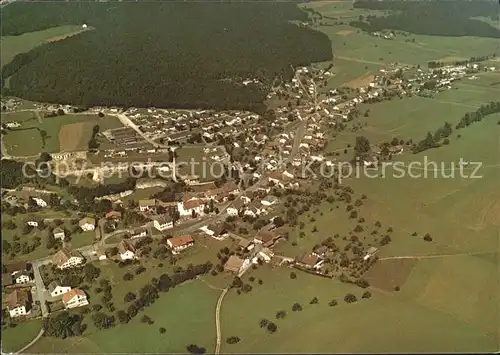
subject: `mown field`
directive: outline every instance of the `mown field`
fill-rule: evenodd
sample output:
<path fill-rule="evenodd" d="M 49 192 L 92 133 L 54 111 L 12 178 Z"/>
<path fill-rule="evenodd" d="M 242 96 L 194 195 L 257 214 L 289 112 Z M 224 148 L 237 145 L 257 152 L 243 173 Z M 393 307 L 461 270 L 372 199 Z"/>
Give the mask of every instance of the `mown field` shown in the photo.
<path fill-rule="evenodd" d="M 38 46 L 48 42 L 61 40 L 68 36 L 70 36 L 81 32 L 85 30 L 81 26 L 71 25 L 54 27 L 40 31 L 30 32 L 15 36 L 1 36 L 1 43 L 2 50 L 1 59 L 2 66 L 3 66 L 10 62 L 16 55 L 27 52 Z"/>
<path fill-rule="evenodd" d="M 13 328 L 8 326 L 4 329 L 2 329 L 2 352 L 7 353 L 17 351 L 28 344 L 32 340 L 35 338 L 41 329 L 42 325 L 42 321 L 39 319 L 38 319 L 23 323 L 18 324 Z"/>
<path fill-rule="evenodd" d="M 496 349 L 497 344 L 495 334 L 486 334 L 481 326 L 472 325 L 464 319 L 458 319 L 449 309 L 439 310 L 433 298 L 437 294 L 426 293 L 426 288 L 419 288 L 416 294 L 401 293 L 396 295 L 370 290 L 372 296 L 368 299 L 361 299 L 362 289 L 354 286 L 301 273 L 293 281 L 289 276 L 290 270 L 282 269 L 268 270 L 264 269 L 252 274 L 263 280 L 263 285 L 255 285 L 250 293 L 239 295 L 229 293 L 223 303 L 221 315 L 223 339 L 232 336 L 237 336 L 241 339 L 239 343 L 234 345 L 223 343 L 221 351 L 225 353 L 262 352 L 378 352 L 431 351 L 471 351 L 479 349 Z M 278 330 L 272 334 L 261 328 L 259 324 L 262 317 L 278 325 Z M 343 299 L 347 293 L 353 293 L 359 300 L 348 305 Z M 481 325 L 488 325 L 483 312 L 472 318 Z M 454 311 L 471 314 L 478 308 L 468 301 L 467 306 L 474 306 L 465 311 L 453 307 Z M 284 319 L 275 319 L 276 312 L 284 310 L 288 313 Z M 293 312 L 291 308 L 294 303 L 299 303 L 304 309 L 299 312 Z M 429 289 L 439 283 L 442 274 L 433 279 Z M 457 295 L 455 305 L 468 298 Z M 319 304 L 308 304 L 313 297 L 318 297 Z M 339 305 L 332 307 L 327 304 L 332 300 L 337 300 Z M 489 307 L 493 306 L 494 302 L 488 302 Z M 488 320 L 493 321 L 494 316 L 490 316 Z M 487 263 L 478 259 L 478 263 Z"/>
<path fill-rule="evenodd" d="M 18 121 L 22 123 L 21 127 L 8 130 L 3 139 L 8 154 L 15 156 L 26 156 L 35 155 L 43 151 L 50 153 L 62 151 L 75 151 L 88 149 L 88 142 L 92 135 L 92 130 L 95 125 L 99 125 L 101 130 L 120 127 L 122 123 L 115 117 L 107 116 L 100 118 L 95 115 L 75 115 L 71 114 L 60 116 L 43 118 L 43 117 L 38 118 L 36 113 L 32 111 L 25 111 L 14 113 L 7 113 L 3 115 L 3 122 Z M 43 137 L 42 131 L 46 131 L 46 136 Z M 44 115 L 40 112 L 40 116 Z"/>
<path fill-rule="evenodd" d="M 142 313 L 150 316 L 155 324 L 149 325 L 140 321 L 141 315 L 137 316 L 125 325 L 120 325 L 104 331 L 95 329 L 90 321 L 84 336 L 76 339 L 62 340 L 51 338 L 43 338 L 30 349 L 30 353 L 47 353 L 54 352 L 79 353 L 186 353 L 186 345 L 195 344 L 212 352 L 215 345 L 215 305 L 220 292 L 212 289 L 200 281 L 194 281 L 179 286 L 165 294 L 161 294 L 159 299 Z M 159 331 L 160 326 L 168 330 L 163 335 Z"/>

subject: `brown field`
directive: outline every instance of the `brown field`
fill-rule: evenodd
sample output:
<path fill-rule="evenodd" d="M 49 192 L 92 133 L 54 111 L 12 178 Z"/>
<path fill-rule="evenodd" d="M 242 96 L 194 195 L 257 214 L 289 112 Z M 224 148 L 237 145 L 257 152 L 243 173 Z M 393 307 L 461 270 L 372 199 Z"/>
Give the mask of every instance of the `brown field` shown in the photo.
<path fill-rule="evenodd" d="M 347 36 L 353 33 L 355 31 L 351 30 L 344 30 L 340 31 L 335 33 L 335 34 L 343 36 Z"/>
<path fill-rule="evenodd" d="M 353 88 L 358 88 L 367 86 L 369 83 L 373 81 L 374 77 L 374 75 L 370 75 L 364 74 L 363 75 L 359 77 L 344 84 L 346 86 Z"/>
<path fill-rule="evenodd" d="M 82 137 L 83 130 L 86 123 L 82 122 L 78 122 L 80 123 L 75 123 L 62 126 L 59 132 L 60 151 L 72 151 L 77 150 L 80 141 Z"/>
<path fill-rule="evenodd" d="M 377 261 L 370 269 L 366 275 L 366 280 L 374 287 L 386 291 L 394 291 L 394 287 L 397 286 L 402 287 L 413 269 L 419 260 L 413 259 L 393 259 L 391 260 L 385 260 Z"/>

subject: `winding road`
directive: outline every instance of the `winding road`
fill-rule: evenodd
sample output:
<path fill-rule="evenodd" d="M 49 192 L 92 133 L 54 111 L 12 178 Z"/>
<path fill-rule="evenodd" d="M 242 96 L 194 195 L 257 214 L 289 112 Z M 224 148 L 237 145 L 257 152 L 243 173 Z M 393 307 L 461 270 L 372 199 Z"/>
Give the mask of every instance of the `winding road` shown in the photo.
<path fill-rule="evenodd" d="M 42 337 L 44 333 L 44 329 L 42 328 L 36 337 L 28 344 L 21 349 L 13 353 L 15 355 L 23 353 L 29 348 L 33 345 Z"/>

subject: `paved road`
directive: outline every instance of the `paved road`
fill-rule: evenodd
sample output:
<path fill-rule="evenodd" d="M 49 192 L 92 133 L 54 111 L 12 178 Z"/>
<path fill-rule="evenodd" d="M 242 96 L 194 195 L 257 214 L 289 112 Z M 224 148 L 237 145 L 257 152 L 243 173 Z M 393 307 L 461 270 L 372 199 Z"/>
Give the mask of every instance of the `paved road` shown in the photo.
<path fill-rule="evenodd" d="M 222 303 L 223 300 L 228 291 L 228 287 L 222 291 L 222 292 L 217 302 L 216 309 L 215 317 L 216 323 L 216 337 L 217 335 L 216 343 L 215 354 L 219 354 L 220 352 L 221 340 L 221 336 L 220 315 L 220 311 Z"/>
<path fill-rule="evenodd" d="M 40 303 L 42 317 L 46 317 L 49 315 L 49 311 L 45 303 L 46 299 L 45 298 L 45 293 L 46 289 L 41 276 L 39 268 L 43 265 L 46 265 L 52 262 L 50 258 L 44 258 L 46 259 L 37 260 L 31 263 L 34 271 L 34 275 L 36 290 L 37 297 Z"/>
<path fill-rule="evenodd" d="M 127 126 L 133 129 L 142 137 L 156 148 L 162 147 L 163 148 L 169 148 L 169 146 L 156 142 L 150 138 L 143 132 L 140 129 L 129 117 L 122 113 L 116 114 L 112 114 L 108 113 L 109 115 L 113 115 L 117 117 L 124 126 Z"/>

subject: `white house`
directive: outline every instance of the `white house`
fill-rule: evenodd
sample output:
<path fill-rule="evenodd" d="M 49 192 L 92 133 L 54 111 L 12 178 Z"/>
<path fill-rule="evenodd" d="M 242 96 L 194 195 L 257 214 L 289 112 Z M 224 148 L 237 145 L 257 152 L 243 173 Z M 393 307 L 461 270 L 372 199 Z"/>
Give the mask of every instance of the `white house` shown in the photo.
<path fill-rule="evenodd" d="M 363 260 L 365 261 L 371 258 L 376 254 L 378 250 L 377 248 L 372 246 L 373 247 L 368 248 L 367 253 L 364 255 Z"/>
<path fill-rule="evenodd" d="M 52 261 L 60 270 L 73 267 L 81 266 L 84 262 L 84 258 L 80 252 L 74 251 L 70 251 L 66 248 L 63 248 L 56 253 L 52 258 Z"/>
<path fill-rule="evenodd" d="M 150 200 L 140 200 L 138 201 L 139 209 L 142 212 L 150 211 L 155 208 L 156 204 L 156 200 L 152 199 L 148 199 Z"/>
<path fill-rule="evenodd" d="M 174 237 L 167 240 L 167 243 L 170 248 L 171 249 L 173 254 L 177 254 L 183 250 L 189 247 L 194 245 L 194 239 L 190 236 L 180 236 L 178 237 Z"/>
<path fill-rule="evenodd" d="M 27 221 L 26 224 L 33 227 L 38 227 L 38 222 L 36 221 Z"/>
<path fill-rule="evenodd" d="M 179 201 L 177 207 L 180 215 L 183 216 L 187 216 L 192 215 L 193 211 L 197 214 L 202 214 L 204 209 L 204 204 L 203 200 L 197 199 L 190 199 L 190 200 L 183 202 L 185 201 Z"/>
<path fill-rule="evenodd" d="M 239 198 L 233 202 L 232 205 L 227 208 L 226 211 L 229 216 L 237 216 L 239 212 L 244 206 L 245 203 L 244 202 L 241 198 Z"/>
<path fill-rule="evenodd" d="M 26 315 L 30 313 L 31 306 L 30 293 L 27 291 L 15 290 L 11 293 L 5 297 L 5 302 L 11 318 L 15 318 L 17 317 Z"/>
<path fill-rule="evenodd" d="M 118 245 L 118 251 L 121 259 L 124 260 L 131 260 L 136 258 L 136 254 L 135 256 L 136 251 L 135 247 L 129 242 L 125 240 L 122 240 Z"/>
<path fill-rule="evenodd" d="M 22 284 L 27 283 L 31 281 L 31 277 L 30 277 L 29 273 L 25 272 L 19 272 L 12 275 L 12 276 L 15 281 L 16 284 Z"/>
<path fill-rule="evenodd" d="M 55 239 L 59 239 L 63 240 L 65 237 L 65 233 L 63 229 L 59 227 L 56 227 L 53 231 L 53 235 Z"/>
<path fill-rule="evenodd" d="M 261 200 L 261 204 L 265 206 L 271 206 L 279 202 L 279 199 L 276 197 L 272 195 L 270 195 Z"/>
<path fill-rule="evenodd" d="M 130 239 L 134 239 L 141 238 L 147 236 L 147 229 L 138 229 L 131 232 L 130 237 Z"/>
<path fill-rule="evenodd" d="M 71 287 L 69 286 L 64 286 L 58 285 L 56 281 L 52 281 L 49 285 L 48 288 L 50 295 L 53 297 L 61 296 L 61 295 L 65 294 L 71 290 Z"/>
<path fill-rule="evenodd" d="M 261 215 L 266 213 L 265 207 L 259 202 L 254 202 L 247 206 L 245 210 L 244 215 L 249 216 L 254 218 Z"/>
<path fill-rule="evenodd" d="M 36 197 L 34 197 L 32 198 L 39 207 L 47 207 L 47 201 L 46 203 L 43 199 Z"/>
<path fill-rule="evenodd" d="M 83 290 L 74 288 L 76 289 L 72 289 L 68 292 L 63 295 L 62 301 L 65 307 L 65 308 L 69 309 L 84 306 L 89 304 L 85 293 Z"/>
<path fill-rule="evenodd" d="M 173 228 L 173 220 L 171 216 L 167 214 L 167 215 L 160 216 L 153 219 L 153 224 L 156 229 L 160 231 L 163 231 L 167 229 Z"/>
<path fill-rule="evenodd" d="M 95 229 L 95 219 L 91 217 L 85 217 L 79 221 L 79 225 L 82 230 L 85 231 L 91 231 Z"/>

